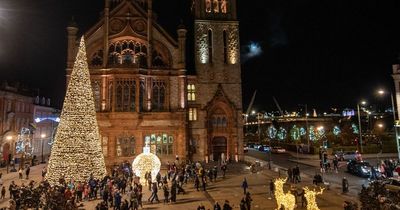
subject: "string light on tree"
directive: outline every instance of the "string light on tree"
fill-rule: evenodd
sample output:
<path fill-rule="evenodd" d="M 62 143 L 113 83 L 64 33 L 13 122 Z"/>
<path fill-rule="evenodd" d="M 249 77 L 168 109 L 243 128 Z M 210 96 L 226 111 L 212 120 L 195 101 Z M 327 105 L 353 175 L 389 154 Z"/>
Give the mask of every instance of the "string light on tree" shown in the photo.
<path fill-rule="evenodd" d="M 51 185 L 57 185 L 61 177 L 67 181 L 71 180 L 85 182 L 91 176 L 96 179 L 101 179 L 106 175 L 106 171 L 103 153 L 102 152 L 96 115 L 93 94 L 87 60 L 84 38 L 82 37 L 67 89 L 62 112 L 60 118 L 60 122 L 55 137 L 54 143 L 52 148 L 48 166 L 48 172 L 45 177 Z"/>
<path fill-rule="evenodd" d="M 354 134 L 359 134 L 359 130 L 357 126 L 357 124 L 356 126 L 353 122 L 352 127 L 352 129 Z"/>
<path fill-rule="evenodd" d="M 340 135 L 341 131 L 339 127 L 338 126 L 334 126 L 333 131 L 333 133 L 336 137 Z"/>
<path fill-rule="evenodd" d="M 319 210 L 319 208 L 316 201 L 316 196 L 322 194 L 324 189 L 322 188 L 319 190 L 321 191 L 311 190 L 307 187 L 306 187 L 304 188 L 303 188 L 305 193 L 305 197 L 307 201 L 307 210 Z"/>
<path fill-rule="evenodd" d="M 314 126 L 310 126 L 309 131 L 309 139 L 312 141 L 316 141 L 317 140 L 317 136 L 315 131 L 315 127 Z"/>
<path fill-rule="evenodd" d="M 277 130 L 273 125 L 272 125 L 268 127 L 268 137 L 272 139 L 275 139 L 276 138 Z"/>
<path fill-rule="evenodd" d="M 300 134 L 301 136 L 305 136 L 306 134 L 306 129 L 303 127 L 301 127 L 300 130 Z"/>
<path fill-rule="evenodd" d="M 294 141 L 298 141 L 300 138 L 300 130 L 295 124 L 290 131 L 291 139 Z"/>
<path fill-rule="evenodd" d="M 282 127 L 280 127 L 277 133 L 277 136 L 279 140 L 283 140 L 286 139 L 287 135 L 287 131 Z"/>

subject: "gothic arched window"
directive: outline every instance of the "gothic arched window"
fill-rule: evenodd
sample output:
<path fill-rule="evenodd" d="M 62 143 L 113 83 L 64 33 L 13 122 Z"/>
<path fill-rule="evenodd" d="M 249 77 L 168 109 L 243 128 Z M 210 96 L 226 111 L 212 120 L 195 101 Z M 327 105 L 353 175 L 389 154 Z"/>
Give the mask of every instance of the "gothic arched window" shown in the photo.
<path fill-rule="evenodd" d="M 211 13 L 211 0 L 205 0 L 206 10 L 207 13 Z"/>
<path fill-rule="evenodd" d="M 213 0 L 213 9 L 214 13 L 219 13 L 219 0 Z"/>
<path fill-rule="evenodd" d="M 212 63 L 213 57 L 213 42 L 212 31 L 210 28 L 208 31 L 208 51 L 209 59 L 209 63 Z"/>
<path fill-rule="evenodd" d="M 221 13 L 227 13 L 227 0 L 221 0 L 220 6 L 221 10 Z"/>
<path fill-rule="evenodd" d="M 165 110 L 165 98 L 166 94 L 165 83 L 164 81 L 155 81 L 153 82 L 152 93 L 152 110 L 155 111 L 161 111 Z"/>
<path fill-rule="evenodd" d="M 122 108 L 123 100 L 122 102 L 123 95 L 122 97 L 123 91 L 123 89 L 121 84 L 117 84 L 116 91 L 116 104 L 115 111 L 120 112 L 123 110 Z"/>
<path fill-rule="evenodd" d="M 93 93 L 95 104 L 95 109 L 97 112 L 100 111 L 101 103 L 101 91 L 100 82 L 98 81 L 93 81 L 92 84 Z"/>
<path fill-rule="evenodd" d="M 145 93 L 145 84 L 144 80 L 141 80 L 140 83 L 139 98 L 139 110 L 140 112 L 144 111 L 144 98 L 146 94 Z"/>
<path fill-rule="evenodd" d="M 226 30 L 224 30 L 223 33 L 223 39 L 224 55 L 224 63 L 227 64 L 228 60 L 228 56 L 227 52 L 228 48 L 227 50 L 228 46 L 226 45 L 228 45 L 227 41 L 228 39 Z"/>
<path fill-rule="evenodd" d="M 135 155 L 135 140 L 134 136 L 126 135 L 128 134 L 123 134 L 117 138 L 117 149 L 116 149 L 118 158 L 119 157 L 127 157 Z"/>

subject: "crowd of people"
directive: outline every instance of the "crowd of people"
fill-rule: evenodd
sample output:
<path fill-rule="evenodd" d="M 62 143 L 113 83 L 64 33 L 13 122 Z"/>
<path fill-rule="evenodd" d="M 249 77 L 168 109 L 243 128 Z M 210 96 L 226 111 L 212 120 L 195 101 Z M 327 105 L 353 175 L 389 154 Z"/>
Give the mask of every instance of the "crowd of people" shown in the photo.
<path fill-rule="evenodd" d="M 225 163 L 207 168 L 199 162 L 182 164 L 184 163 L 175 162 L 166 164 L 166 170 L 165 174 L 158 173 L 155 178 L 151 176 L 150 172 L 146 173 L 145 180 L 141 180 L 133 174 L 131 165 L 127 162 L 114 167 L 110 174 L 101 179 L 97 179 L 90 175 L 87 181 L 83 182 L 78 182 L 60 177 L 58 186 L 52 186 L 45 180 L 46 168 L 42 169 L 42 180 L 39 184 L 32 180 L 26 186 L 23 181 L 19 186 L 13 180 L 8 188 L 10 196 L 10 209 L 38 208 L 45 209 L 76 209 L 81 206 L 87 201 L 99 201 L 96 207 L 97 210 L 104 210 L 112 208 L 118 210 L 127 210 L 131 209 L 136 210 L 143 206 L 144 199 L 149 203 L 160 202 L 159 192 L 162 192 L 163 197 L 162 203 L 167 204 L 177 202 L 177 195 L 186 193 L 185 189 L 185 185 L 193 185 L 196 190 L 206 191 L 208 186 L 218 178 L 218 173 L 221 172 L 220 177 L 225 177 L 227 166 Z M 143 198 L 143 191 L 147 189 L 151 194 L 149 198 Z M 25 178 L 29 180 L 29 166 L 25 171 Z M 1 192 L 3 198 L 7 192 L 4 185 Z M 247 200 L 249 201 L 250 195 L 248 193 Z M 22 173 L 20 169 L 20 179 Z"/>

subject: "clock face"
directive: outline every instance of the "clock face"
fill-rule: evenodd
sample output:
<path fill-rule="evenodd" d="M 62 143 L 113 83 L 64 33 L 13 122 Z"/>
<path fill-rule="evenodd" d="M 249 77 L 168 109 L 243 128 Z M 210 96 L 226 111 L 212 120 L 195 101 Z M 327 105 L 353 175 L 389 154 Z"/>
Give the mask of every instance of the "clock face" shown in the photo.
<path fill-rule="evenodd" d="M 113 19 L 110 24 L 110 29 L 112 33 L 118 33 L 122 31 L 124 27 L 124 22 L 122 20 L 118 19 Z"/>

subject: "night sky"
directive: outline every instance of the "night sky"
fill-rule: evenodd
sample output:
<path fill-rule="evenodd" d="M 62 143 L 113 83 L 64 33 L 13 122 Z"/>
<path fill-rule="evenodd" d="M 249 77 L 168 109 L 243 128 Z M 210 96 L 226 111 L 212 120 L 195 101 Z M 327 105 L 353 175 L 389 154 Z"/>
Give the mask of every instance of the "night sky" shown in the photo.
<path fill-rule="evenodd" d="M 243 104 L 246 109 L 254 90 L 258 90 L 254 109 L 267 111 L 276 110 L 272 97 L 276 98 L 283 110 L 292 110 L 298 108 L 298 104 L 305 104 L 320 111 L 329 111 L 330 107 L 354 107 L 359 99 L 365 98 L 375 102 L 389 104 L 389 100 L 377 99 L 374 93 L 377 88 L 393 89 L 391 77 L 391 65 L 396 62 L 400 52 L 400 2 L 390 1 L 333 0 L 329 1 L 313 0 L 292 1 L 272 0 L 239 0 L 238 4 L 242 51 Z M 96 23 L 103 8 L 104 0 L 0 0 L 0 80 L 19 81 L 33 88 L 40 88 L 40 94 L 51 97 L 56 106 L 61 106 L 65 90 L 65 74 L 67 41 L 65 28 L 73 15 L 81 33 Z M 176 38 L 176 28 L 182 18 L 192 36 L 193 21 L 190 12 L 191 0 L 154 0 L 154 10 L 158 16 L 158 22 Z M 259 46 L 262 54 L 248 53 L 252 42 L 255 50 Z M 193 73 L 193 53 L 191 53 L 188 70 Z M 188 42 L 189 50 L 193 50 L 193 39 Z"/>

